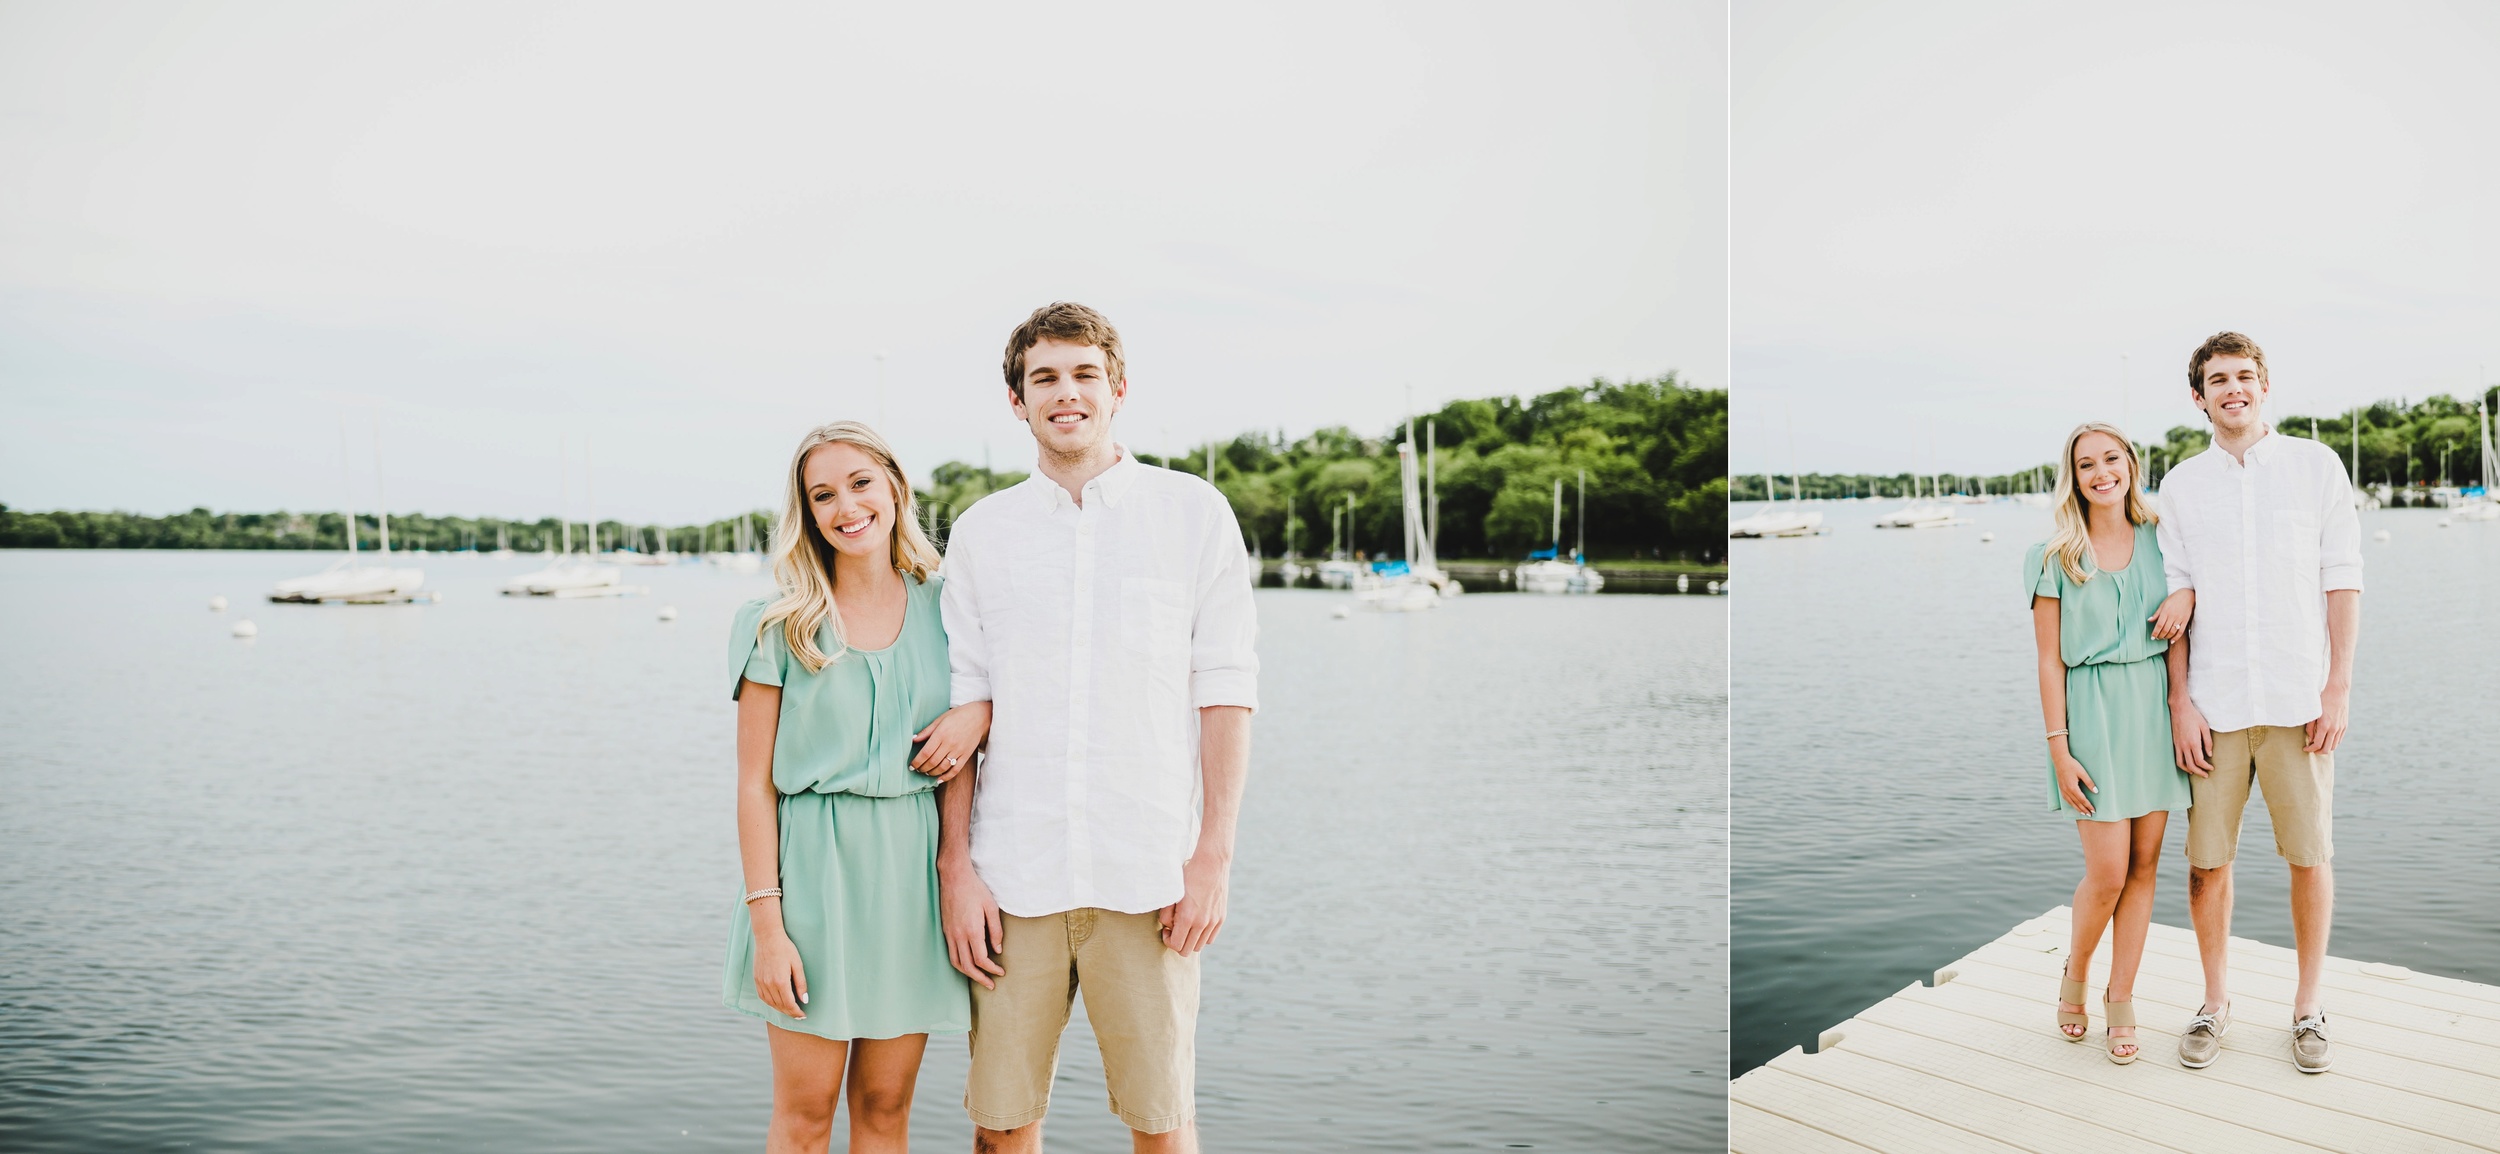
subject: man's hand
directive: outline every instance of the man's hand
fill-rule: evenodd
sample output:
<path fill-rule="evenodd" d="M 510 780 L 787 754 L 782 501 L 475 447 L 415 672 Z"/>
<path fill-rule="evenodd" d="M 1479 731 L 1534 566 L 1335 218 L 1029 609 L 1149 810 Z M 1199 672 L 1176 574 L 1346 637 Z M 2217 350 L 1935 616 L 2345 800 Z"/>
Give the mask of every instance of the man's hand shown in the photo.
<path fill-rule="evenodd" d="M 969 864 L 940 868 L 942 927 L 951 965 L 987 990 L 996 988 L 990 975 L 1004 975 L 1004 969 L 992 958 L 1004 950 L 1004 934 L 1000 911 L 991 891 Z"/>
<path fill-rule="evenodd" d="M 2174 760 L 2180 769 L 2199 777 L 2207 777 L 2212 767 L 2213 735 L 2203 715 L 2192 702 L 2181 695 L 2171 706 L 2174 752 Z"/>
<path fill-rule="evenodd" d="M 2303 726 L 2306 737 L 2305 748 L 2310 753 L 2333 753 L 2347 729 L 2349 718 L 2349 687 L 2339 688 L 2330 685 L 2321 695 L 2322 715 Z"/>
<path fill-rule="evenodd" d="M 1191 957 L 1214 941 L 1225 919 L 1227 909 L 1230 860 L 1202 852 L 1184 864 L 1184 895 L 1180 901 L 1159 911 L 1163 940 L 1167 947 L 1184 957 Z"/>
<path fill-rule="evenodd" d="M 2156 613 L 2151 619 L 2151 635 L 2161 640 L 2174 641 L 2183 636 L 2193 616 L 2195 595 L 2193 588 L 2171 592 L 2159 606 Z"/>

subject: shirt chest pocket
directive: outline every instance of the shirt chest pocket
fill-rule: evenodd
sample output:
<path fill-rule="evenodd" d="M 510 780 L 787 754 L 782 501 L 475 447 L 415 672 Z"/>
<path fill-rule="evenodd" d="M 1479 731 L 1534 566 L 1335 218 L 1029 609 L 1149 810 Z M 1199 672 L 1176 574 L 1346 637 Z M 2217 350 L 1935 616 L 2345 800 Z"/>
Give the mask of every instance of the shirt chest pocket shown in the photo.
<path fill-rule="evenodd" d="M 2314 591 L 2320 583 L 2321 523 L 2317 513 L 2304 510 L 2284 510 L 2274 513 L 2269 546 L 2265 551 L 2266 559 L 2274 564 L 2293 591 Z"/>
<path fill-rule="evenodd" d="M 1125 578 L 1121 580 L 1120 631 L 1124 646 L 1134 652 L 1162 656 L 1185 654 L 1189 639 L 1189 616 L 1185 586 L 1179 581 L 1150 578 Z"/>

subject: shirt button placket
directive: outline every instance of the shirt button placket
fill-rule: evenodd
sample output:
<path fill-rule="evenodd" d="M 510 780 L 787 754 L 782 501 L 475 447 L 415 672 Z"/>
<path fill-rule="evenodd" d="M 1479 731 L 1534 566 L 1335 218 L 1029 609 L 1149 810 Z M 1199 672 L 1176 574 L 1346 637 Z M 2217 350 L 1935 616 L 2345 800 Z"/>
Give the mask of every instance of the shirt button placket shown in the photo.
<path fill-rule="evenodd" d="M 1074 536 L 1069 647 L 1069 705 L 1066 787 L 1068 858 L 1071 886 L 1070 899 L 1076 907 L 1090 907 L 1096 900 L 1091 884 L 1092 872 L 1090 836 L 1086 806 L 1089 786 L 1086 750 L 1090 742 L 1090 707 L 1093 661 L 1096 553 L 1095 530 L 1101 504 L 1099 485 L 1088 483 L 1086 500 L 1077 506 Z"/>
<path fill-rule="evenodd" d="M 2243 464 L 2240 470 L 2243 634 L 2243 668 L 2241 672 L 2241 713 L 2251 713 L 2257 704 L 2259 590 L 2257 576 L 2260 570 L 2257 543 L 2256 493 L 2252 462 Z"/>

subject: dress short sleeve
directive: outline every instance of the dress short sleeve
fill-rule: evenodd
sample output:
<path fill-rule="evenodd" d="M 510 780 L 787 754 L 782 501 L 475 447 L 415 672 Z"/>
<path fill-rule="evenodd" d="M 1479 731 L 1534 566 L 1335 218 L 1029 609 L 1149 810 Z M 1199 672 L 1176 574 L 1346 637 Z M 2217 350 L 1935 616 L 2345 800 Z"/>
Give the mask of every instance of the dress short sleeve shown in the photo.
<path fill-rule="evenodd" d="M 788 651 L 780 631 L 776 629 L 768 636 L 758 637 L 758 626 L 768 603 L 766 599 L 757 599 L 744 604 L 735 616 L 729 642 L 728 663 L 731 676 L 731 697 L 738 698 L 743 679 L 778 687 L 785 684 Z"/>
<path fill-rule="evenodd" d="M 2026 604 L 2033 595 L 2061 599 L 2065 596 L 2063 568 L 2047 559 L 2045 541 L 2033 544 L 2026 553 L 2025 570 Z"/>

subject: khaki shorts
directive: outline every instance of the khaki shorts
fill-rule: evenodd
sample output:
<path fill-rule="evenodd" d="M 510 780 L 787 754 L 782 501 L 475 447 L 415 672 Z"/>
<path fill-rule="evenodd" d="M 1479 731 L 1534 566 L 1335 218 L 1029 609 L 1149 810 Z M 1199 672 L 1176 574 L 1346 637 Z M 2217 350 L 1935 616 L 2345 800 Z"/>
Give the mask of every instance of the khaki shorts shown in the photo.
<path fill-rule="evenodd" d="M 1099 1045 L 1106 1076 L 1110 1110 L 1134 1131 L 1152 1134 L 1173 1131 L 1194 1118 L 1194 1030 L 1199 998 L 1199 961 L 1174 953 L 1161 941 L 1158 916 L 1085 908 L 1034 918 L 1002 914 L 1006 942 L 994 991 L 972 985 L 971 1065 L 966 1096 L 967 1113 L 979 1127 L 1009 1131 L 1045 1117 L 1061 1038 L 1079 989 Z"/>
<path fill-rule="evenodd" d="M 2215 734 L 2210 776 L 2190 775 L 2191 801 L 2187 850 L 2191 866 L 2214 869 L 2233 862 L 2252 781 L 2261 791 L 2274 831 L 2278 853 L 2295 867 L 2326 864 L 2332 856 L 2331 834 L 2333 754 L 2307 752 L 2302 727 L 2258 726 Z"/>

